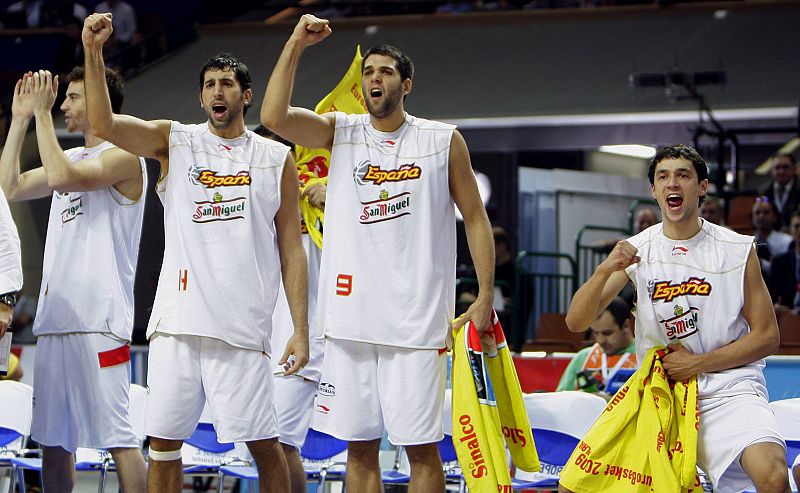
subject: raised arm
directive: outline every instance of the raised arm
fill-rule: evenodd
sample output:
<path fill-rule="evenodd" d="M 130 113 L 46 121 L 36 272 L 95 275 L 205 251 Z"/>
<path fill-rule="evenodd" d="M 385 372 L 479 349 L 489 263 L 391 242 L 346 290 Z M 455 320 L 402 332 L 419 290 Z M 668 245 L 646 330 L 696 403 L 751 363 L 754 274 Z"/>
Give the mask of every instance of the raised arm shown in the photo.
<path fill-rule="evenodd" d="M 136 156 L 117 148 L 105 151 L 97 158 L 84 160 L 78 167 L 70 161 L 61 148 L 56 138 L 52 115 L 52 109 L 57 93 L 58 77 L 53 77 L 49 71 L 40 70 L 32 75 L 32 96 L 34 103 L 34 115 L 36 119 L 36 130 L 39 152 L 45 172 L 48 186 L 52 189 L 62 191 L 88 191 L 113 186 L 130 199 L 137 200 L 141 194 L 142 172 L 139 160 Z M 79 94 L 67 94 L 67 98 L 79 98 Z"/>
<path fill-rule="evenodd" d="M 285 373 L 293 374 L 305 366 L 309 358 L 308 337 L 308 280 L 307 261 L 301 239 L 298 184 L 294 160 L 289 152 L 286 159 L 281 180 L 281 204 L 274 219 L 280 255 L 282 276 L 285 291 L 295 331 L 288 341 L 284 352 L 278 363 L 285 364 L 290 355 L 295 355 L 295 360 Z"/>
<path fill-rule="evenodd" d="M 166 120 L 145 121 L 131 116 L 113 114 L 105 77 L 105 68 L 102 51 L 103 45 L 113 31 L 111 23 L 111 13 L 93 14 L 85 19 L 82 33 L 85 61 L 85 86 L 87 114 L 93 134 L 118 146 L 134 155 L 158 159 L 162 165 L 162 176 L 166 175 L 168 160 L 170 121 Z"/>
<path fill-rule="evenodd" d="M 449 185 L 451 194 L 463 217 L 470 252 L 475 268 L 479 286 L 478 298 L 469 306 L 466 312 L 454 322 L 454 326 L 459 326 L 471 319 L 480 334 L 486 332 L 490 327 L 494 290 L 494 277 L 495 261 L 494 242 L 490 223 L 481 199 L 473 171 L 466 143 L 458 131 L 454 131 L 451 141 L 449 160 Z"/>
<path fill-rule="evenodd" d="M 670 377 L 676 380 L 683 380 L 699 373 L 715 372 L 746 365 L 772 354 L 779 348 L 780 337 L 775 314 L 769 293 L 763 279 L 758 258 L 754 247 L 749 254 L 744 279 L 744 305 L 741 311 L 750 328 L 750 332 L 729 344 L 705 353 L 693 354 L 680 346 L 670 346 L 676 350 L 667 355 L 663 360 L 664 367 Z"/>
<path fill-rule="evenodd" d="M 627 267 L 640 261 L 636 248 L 626 241 L 619 241 L 607 258 L 597 266 L 594 273 L 578 290 L 573 297 L 566 316 L 566 324 L 571 332 L 584 332 L 609 304 L 614 297 L 619 293 L 628 281 L 628 277 L 624 271 Z"/>
<path fill-rule="evenodd" d="M 20 167 L 20 154 L 29 123 L 33 115 L 33 99 L 31 94 L 32 82 L 32 75 L 30 71 L 17 81 L 14 91 L 11 110 L 12 118 L 7 138 L 0 157 L 0 184 L 6 197 L 11 201 L 27 200 L 44 197 L 51 194 L 52 190 L 48 185 L 44 170 L 41 166 L 21 174 Z"/>
<path fill-rule="evenodd" d="M 300 19 L 278 59 L 268 83 L 260 113 L 261 123 L 285 139 L 309 148 L 331 148 L 335 126 L 335 116 L 331 113 L 320 115 L 308 109 L 290 106 L 295 76 L 301 55 L 306 48 L 326 38 L 332 32 L 327 21 L 306 13 Z"/>

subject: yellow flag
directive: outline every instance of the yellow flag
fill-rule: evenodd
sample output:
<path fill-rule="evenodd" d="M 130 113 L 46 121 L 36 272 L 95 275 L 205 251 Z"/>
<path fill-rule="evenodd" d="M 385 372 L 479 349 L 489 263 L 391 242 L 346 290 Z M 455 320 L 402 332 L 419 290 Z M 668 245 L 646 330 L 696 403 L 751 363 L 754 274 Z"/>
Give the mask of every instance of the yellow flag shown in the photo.
<path fill-rule="evenodd" d="M 596 422 L 579 443 L 561 474 L 560 484 L 577 493 L 609 492 L 614 493 L 648 493 L 655 491 L 682 493 L 703 491 L 696 470 L 696 455 L 699 420 L 696 376 L 684 382 L 670 382 L 660 360 L 664 353 L 663 347 L 648 350 L 640 368 L 614 396 Z"/>
<path fill-rule="evenodd" d="M 321 114 L 333 111 L 339 111 L 350 114 L 359 114 L 368 112 L 366 106 L 361 89 L 361 78 L 362 56 L 358 45 L 352 62 L 341 80 L 334 89 L 319 102 L 315 108 L 316 113 Z M 303 187 L 319 180 L 327 182 L 330 153 L 324 149 L 309 149 L 298 145 L 295 149 L 295 158 L 297 165 L 298 175 Z M 312 206 L 306 197 L 299 202 L 306 228 L 314 241 L 321 249 L 322 246 L 322 228 L 324 221 L 324 211 Z"/>

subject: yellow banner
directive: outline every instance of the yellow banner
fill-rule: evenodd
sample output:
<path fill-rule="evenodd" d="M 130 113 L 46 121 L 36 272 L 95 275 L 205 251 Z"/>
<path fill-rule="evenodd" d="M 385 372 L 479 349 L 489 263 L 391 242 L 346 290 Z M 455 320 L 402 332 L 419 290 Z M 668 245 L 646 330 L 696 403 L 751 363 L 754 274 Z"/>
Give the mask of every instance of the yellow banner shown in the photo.
<path fill-rule="evenodd" d="M 360 114 L 368 112 L 361 90 L 361 76 L 362 56 L 358 45 L 354 58 L 343 77 L 334 89 L 319 102 L 315 108 L 315 112 L 319 114 L 335 111 L 339 111 L 351 114 Z M 323 149 L 309 149 L 298 145 L 295 149 L 295 158 L 302 191 L 305 186 L 321 180 L 327 185 L 327 179 L 330 156 L 329 150 Z M 300 200 L 301 212 L 308 232 L 316 244 L 322 248 L 322 231 L 324 220 L 324 211 L 313 206 L 309 203 L 307 197 Z"/>

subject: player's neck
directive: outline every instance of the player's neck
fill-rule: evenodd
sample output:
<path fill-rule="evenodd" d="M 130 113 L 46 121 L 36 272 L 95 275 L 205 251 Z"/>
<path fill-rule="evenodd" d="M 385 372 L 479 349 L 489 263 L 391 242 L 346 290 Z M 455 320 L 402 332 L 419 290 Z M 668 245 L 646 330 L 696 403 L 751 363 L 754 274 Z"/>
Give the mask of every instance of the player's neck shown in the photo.
<path fill-rule="evenodd" d="M 104 140 L 92 134 L 87 132 L 88 133 L 84 133 L 84 142 L 85 140 L 84 147 L 87 148 L 91 148 L 96 146 L 104 142 Z"/>
<path fill-rule="evenodd" d="M 217 136 L 226 139 L 234 139 L 242 136 L 245 132 L 246 128 L 243 120 L 238 120 L 240 121 L 233 122 L 229 125 L 222 128 L 218 128 L 212 125 L 210 121 L 207 124 L 210 131 Z"/>
<path fill-rule="evenodd" d="M 664 218 L 662 230 L 664 235 L 668 238 L 674 240 L 687 240 L 693 237 L 699 232 L 702 227 L 702 220 L 697 215 L 692 215 L 683 220 L 674 222 Z"/>
<path fill-rule="evenodd" d="M 386 117 L 380 118 L 370 114 L 370 121 L 373 128 L 378 131 L 383 132 L 393 132 L 402 126 L 405 121 L 405 113 L 401 105 L 398 105 L 398 108 Z"/>

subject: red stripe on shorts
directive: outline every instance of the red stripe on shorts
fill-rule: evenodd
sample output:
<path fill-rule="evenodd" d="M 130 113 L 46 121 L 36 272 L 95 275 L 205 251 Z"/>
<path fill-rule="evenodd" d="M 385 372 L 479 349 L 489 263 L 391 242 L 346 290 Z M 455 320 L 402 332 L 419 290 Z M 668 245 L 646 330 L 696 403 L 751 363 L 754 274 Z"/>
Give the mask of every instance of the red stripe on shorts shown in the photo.
<path fill-rule="evenodd" d="M 128 345 L 124 345 L 117 348 L 101 352 L 98 353 L 100 368 L 102 368 L 119 365 L 130 361 L 130 348 Z"/>

